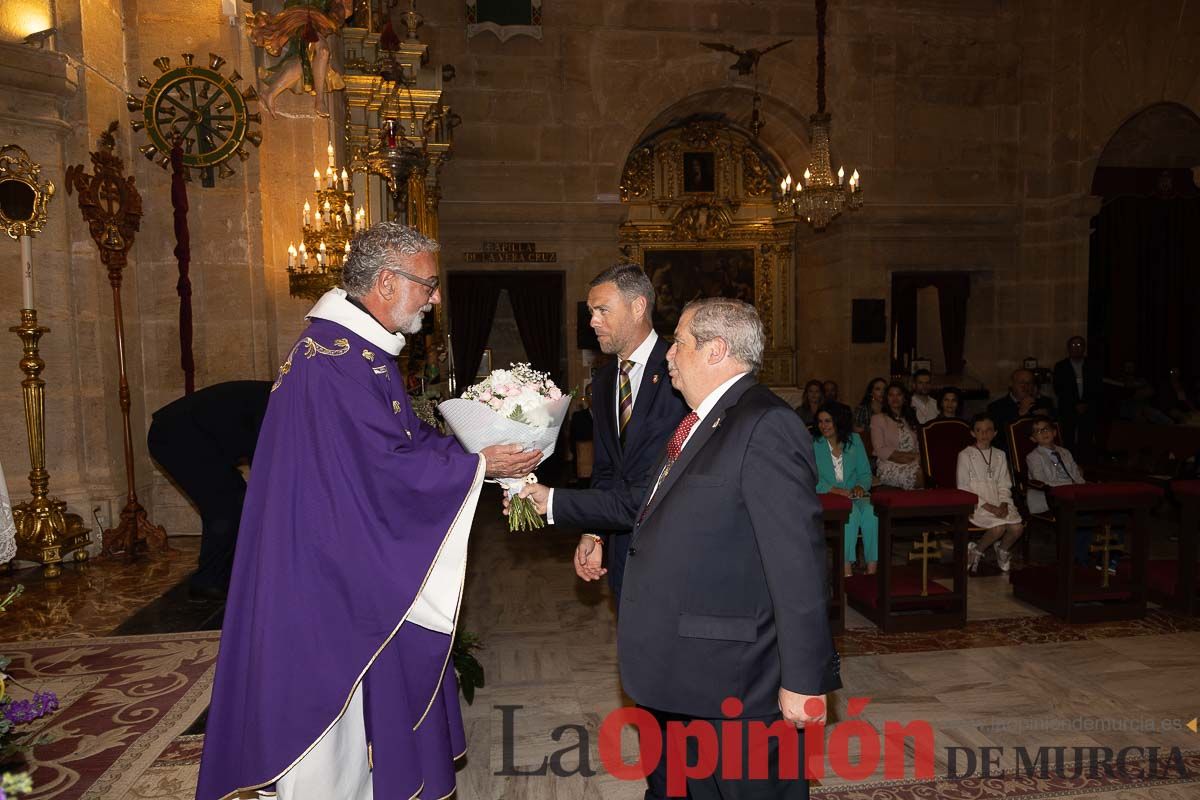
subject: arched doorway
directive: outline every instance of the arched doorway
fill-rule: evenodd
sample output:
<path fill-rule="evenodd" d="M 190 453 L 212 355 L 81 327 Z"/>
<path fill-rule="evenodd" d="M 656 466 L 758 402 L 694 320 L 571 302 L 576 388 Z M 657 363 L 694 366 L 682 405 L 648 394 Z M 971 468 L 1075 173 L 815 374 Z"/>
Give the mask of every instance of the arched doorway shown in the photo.
<path fill-rule="evenodd" d="M 1197 328 L 1197 311 L 1200 307 L 1200 194 L 1194 177 L 1200 170 L 1200 117 L 1184 106 L 1163 102 L 1145 109 L 1120 126 L 1105 147 L 1093 180 L 1092 193 L 1103 198 L 1101 210 L 1092 221 L 1089 276 L 1089 338 L 1092 355 L 1100 359 L 1109 375 L 1120 375 L 1127 364 L 1133 364 L 1136 374 L 1154 386 L 1165 387 L 1169 368 L 1180 368 L 1189 387 L 1200 378 L 1200 332 Z"/>

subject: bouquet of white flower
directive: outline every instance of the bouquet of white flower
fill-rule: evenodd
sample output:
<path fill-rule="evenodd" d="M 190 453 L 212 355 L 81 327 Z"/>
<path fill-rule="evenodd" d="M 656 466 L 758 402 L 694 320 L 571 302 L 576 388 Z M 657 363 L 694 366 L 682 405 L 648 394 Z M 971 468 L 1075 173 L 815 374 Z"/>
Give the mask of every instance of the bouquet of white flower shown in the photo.
<path fill-rule="evenodd" d="M 528 450 L 541 450 L 543 461 L 553 454 L 557 438 L 571 401 L 571 394 L 563 394 L 546 373 L 535 371 L 527 362 L 494 371 L 483 381 L 466 389 L 460 398 L 442 402 L 437 408 L 453 433 L 468 452 L 477 453 L 492 445 L 517 444 Z M 529 500 L 516 497 L 525 482 L 537 482 L 532 473 L 524 478 L 497 479 L 510 497 L 509 531 L 526 530 L 543 527 L 544 522 Z"/>

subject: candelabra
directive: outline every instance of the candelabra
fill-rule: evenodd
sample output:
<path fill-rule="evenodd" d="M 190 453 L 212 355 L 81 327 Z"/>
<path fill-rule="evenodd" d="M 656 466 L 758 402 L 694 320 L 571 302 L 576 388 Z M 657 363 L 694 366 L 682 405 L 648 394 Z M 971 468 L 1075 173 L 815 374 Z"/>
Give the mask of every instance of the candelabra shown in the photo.
<path fill-rule="evenodd" d="M 827 0 L 816 0 L 817 54 L 817 113 L 810 116 L 811 157 L 809 165 L 803 173 L 803 184 L 797 180 L 794 184 L 790 173 L 781 181 L 777 198 L 777 210 L 782 214 L 804 218 L 816 230 L 822 230 L 835 218 L 845 210 L 856 210 L 862 206 L 863 200 L 858 171 L 854 171 L 847 186 L 843 167 L 839 167 L 836 180 L 832 172 L 830 153 L 830 129 L 831 115 L 825 111 L 825 37 Z"/>
<path fill-rule="evenodd" d="M 299 249 L 291 242 L 288 249 L 289 293 L 295 297 L 315 300 L 340 282 L 342 267 L 350 248 L 350 240 L 354 233 L 365 228 L 367 223 L 365 208 L 360 207 L 352 213 L 354 195 L 350 177 L 345 169 L 338 170 L 333 146 L 331 142 L 327 148 L 328 165 L 323 176 L 318 168 L 313 173 L 315 188 L 315 206 L 306 200 L 302 214 L 302 233 Z"/>
<path fill-rule="evenodd" d="M 18 365 L 26 378 L 21 383 L 31 471 L 29 477 L 32 499 L 15 505 L 12 510 L 16 529 L 17 558 L 44 564 L 46 578 L 58 577 L 64 556 L 74 552 L 75 561 L 87 559 L 86 547 L 91 539 L 80 515 L 66 512 L 66 503 L 49 495 L 50 475 L 46 468 L 46 444 L 45 381 L 40 376 L 46 364 L 39 354 L 39 340 L 49 329 L 39 325 L 34 299 L 33 260 L 33 236 L 47 224 L 47 205 L 55 190 L 54 183 L 41 179 L 41 165 L 34 163 L 23 149 L 14 144 L 0 148 L 0 230 L 20 241 L 23 290 L 20 325 L 9 328 L 21 339 L 23 355 Z"/>

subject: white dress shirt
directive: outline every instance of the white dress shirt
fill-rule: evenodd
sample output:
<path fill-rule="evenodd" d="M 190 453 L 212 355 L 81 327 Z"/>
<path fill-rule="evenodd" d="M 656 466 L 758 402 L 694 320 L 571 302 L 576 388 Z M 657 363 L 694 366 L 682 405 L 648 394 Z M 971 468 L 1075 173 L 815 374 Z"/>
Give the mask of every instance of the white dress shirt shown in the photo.
<path fill-rule="evenodd" d="M 640 345 L 630 354 L 629 359 L 633 364 L 629 371 L 629 377 L 631 389 L 631 404 L 635 407 L 642 380 L 648 361 L 659 338 L 656 332 L 652 329 Z M 615 416 L 619 427 L 620 413 L 620 360 L 618 355 L 618 368 L 616 384 L 612 399 Z M 551 488 L 547 500 L 547 524 L 554 525 L 553 504 L 554 490 Z"/>
<path fill-rule="evenodd" d="M 919 424 L 923 425 L 937 417 L 939 413 L 936 400 L 927 395 L 912 394 L 911 403 L 916 413 L 917 420 Z"/>

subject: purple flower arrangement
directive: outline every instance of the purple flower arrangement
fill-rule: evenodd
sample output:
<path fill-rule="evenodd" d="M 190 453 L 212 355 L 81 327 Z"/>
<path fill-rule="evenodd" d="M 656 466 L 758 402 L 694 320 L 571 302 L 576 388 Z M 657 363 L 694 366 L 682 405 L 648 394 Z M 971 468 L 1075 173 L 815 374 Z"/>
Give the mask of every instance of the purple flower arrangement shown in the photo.
<path fill-rule="evenodd" d="M 51 691 L 37 691 L 30 700 L 10 700 L 2 705 L 2 716 L 14 725 L 26 724 L 38 719 L 58 709 L 60 704 L 55 693 Z"/>

